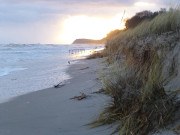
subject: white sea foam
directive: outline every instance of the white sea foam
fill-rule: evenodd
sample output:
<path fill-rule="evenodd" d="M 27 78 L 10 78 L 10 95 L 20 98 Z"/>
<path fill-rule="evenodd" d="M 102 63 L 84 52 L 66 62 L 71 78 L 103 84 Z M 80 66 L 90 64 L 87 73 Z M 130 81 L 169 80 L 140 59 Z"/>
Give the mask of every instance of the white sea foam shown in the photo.
<path fill-rule="evenodd" d="M 27 68 L 21 68 L 7 67 L 1 67 L 0 70 L 0 77 L 7 75 L 12 72 L 15 71 L 25 70 Z"/>

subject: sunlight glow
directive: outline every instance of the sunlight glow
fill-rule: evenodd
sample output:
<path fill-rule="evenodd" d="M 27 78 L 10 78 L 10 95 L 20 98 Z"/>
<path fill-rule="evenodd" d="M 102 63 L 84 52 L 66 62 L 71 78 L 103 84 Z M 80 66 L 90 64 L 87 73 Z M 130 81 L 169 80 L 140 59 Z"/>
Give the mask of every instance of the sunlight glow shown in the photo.
<path fill-rule="evenodd" d="M 101 51 L 104 50 L 104 47 L 100 47 L 102 48 L 95 48 L 91 50 L 86 50 L 82 52 L 78 53 L 75 53 L 71 56 L 75 58 L 80 58 L 89 56 L 90 55 Z"/>
<path fill-rule="evenodd" d="M 125 27 L 125 22 L 120 23 L 122 16 L 122 14 L 118 14 L 112 18 L 103 18 L 84 16 L 86 15 L 74 16 L 70 17 L 64 20 L 63 27 L 62 31 L 61 29 L 61 34 L 59 35 L 61 42 L 66 43 L 72 43 L 75 39 L 80 38 L 96 39 L 101 39 L 106 36 L 106 34 L 110 32 L 111 30 L 120 29 L 124 29 Z"/>

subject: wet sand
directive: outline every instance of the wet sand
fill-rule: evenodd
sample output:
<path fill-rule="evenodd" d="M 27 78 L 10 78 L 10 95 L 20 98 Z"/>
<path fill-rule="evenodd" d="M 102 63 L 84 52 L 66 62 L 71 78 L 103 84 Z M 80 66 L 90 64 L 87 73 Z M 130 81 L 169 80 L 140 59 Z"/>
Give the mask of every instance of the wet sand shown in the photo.
<path fill-rule="evenodd" d="M 89 129 L 89 126 L 85 125 L 96 119 L 103 108 L 108 103 L 110 99 L 106 96 L 102 94 L 92 94 L 92 92 L 97 91 L 102 87 L 97 78 L 99 77 L 99 71 L 103 65 L 102 63 L 103 59 L 95 59 L 93 60 L 81 60 L 75 64 L 69 66 L 67 73 L 68 72 L 72 78 L 66 81 L 65 85 L 60 88 L 50 88 L 30 93 L 16 98 L 8 102 L 0 104 L 0 135 L 108 135 L 114 130 L 108 126 L 104 126 L 97 128 L 93 129 Z M 89 96 L 87 98 L 80 101 L 76 100 L 70 98 L 81 95 L 81 93 L 85 93 Z"/>

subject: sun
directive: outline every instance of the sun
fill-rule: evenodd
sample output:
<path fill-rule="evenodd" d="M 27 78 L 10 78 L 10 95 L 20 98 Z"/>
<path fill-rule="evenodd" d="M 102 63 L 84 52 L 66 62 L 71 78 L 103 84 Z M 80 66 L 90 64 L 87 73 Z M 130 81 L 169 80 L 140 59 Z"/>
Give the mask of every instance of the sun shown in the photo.
<path fill-rule="evenodd" d="M 115 16 L 111 18 L 110 18 L 90 17 L 85 15 L 73 16 L 72 16 L 68 18 L 63 21 L 63 29 L 61 30 L 61 34 L 59 35 L 60 39 L 61 42 L 66 43 L 72 43 L 75 39 L 80 38 L 97 39 L 101 39 L 106 36 L 106 34 L 110 32 L 111 30 L 120 29 L 124 29 L 125 27 L 125 23 L 123 20 L 121 23 L 122 14 L 119 14 Z"/>

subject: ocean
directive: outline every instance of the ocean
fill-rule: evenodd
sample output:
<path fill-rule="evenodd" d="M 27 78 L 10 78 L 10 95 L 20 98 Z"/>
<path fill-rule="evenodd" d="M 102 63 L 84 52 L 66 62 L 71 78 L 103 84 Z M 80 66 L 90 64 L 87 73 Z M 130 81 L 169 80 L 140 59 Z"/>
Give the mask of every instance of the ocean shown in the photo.
<path fill-rule="evenodd" d="M 71 61 L 71 64 L 75 63 L 76 60 L 83 58 L 88 53 L 96 49 L 100 49 L 104 48 L 104 45 L 62 45 L 44 44 L 46 45 L 40 44 L 1 44 L 0 47 L 0 103 L 5 102 L 15 97 L 35 91 L 40 90 L 47 88 L 52 87 L 57 84 L 66 80 L 70 79 L 70 76 L 65 72 L 69 65 L 67 61 Z M 70 50 L 76 50 L 79 49 L 83 50 L 79 52 L 70 52 Z"/>

